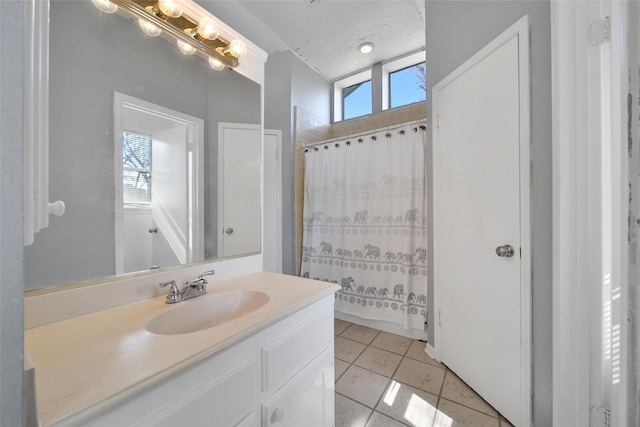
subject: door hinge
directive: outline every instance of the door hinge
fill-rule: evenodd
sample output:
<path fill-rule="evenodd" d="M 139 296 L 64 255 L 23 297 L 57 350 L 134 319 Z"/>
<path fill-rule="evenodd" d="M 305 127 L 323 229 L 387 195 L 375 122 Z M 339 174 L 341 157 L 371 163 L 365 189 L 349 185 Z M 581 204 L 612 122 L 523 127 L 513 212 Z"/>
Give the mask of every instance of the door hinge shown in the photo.
<path fill-rule="evenodd" d="M 441 310 L 438 310 L 438 325 L 441 326 L 442 326 L 441 317 Z"/>
<path fill-rule="evenodd" d="M 606 17 L 605 19 L 598 21 L 593 22 L 590 26 L 589 37 L 591 46 L 598 46 L 610 40 L 611 34 L 610 22 L 610 18 Z"/>
<path fill-rule="evenodd" d="M 440 115 L 438 114 L 436 118 L 436 128 L 438 129 L 440 128 L 439 121 Z"/>
<path fill-rule="evenodd" d="M 611 412 L 609 408 L 593 406 L 591 408 L 590 427 L 611 427 Z"/>
<path fill-rule="evenodd" d="M 188 142 L 187 144 L 187 148 L 188 152 L 193 152 L 193 144 L 192 142 Z"/>

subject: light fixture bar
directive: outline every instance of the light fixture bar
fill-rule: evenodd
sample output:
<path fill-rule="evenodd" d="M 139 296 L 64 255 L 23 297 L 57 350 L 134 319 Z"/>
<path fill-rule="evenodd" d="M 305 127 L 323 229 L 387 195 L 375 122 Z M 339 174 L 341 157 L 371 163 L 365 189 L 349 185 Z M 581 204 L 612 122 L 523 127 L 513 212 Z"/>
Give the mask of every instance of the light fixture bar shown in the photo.
<path fill-rule="evenodd" d="M 234 56 L 225 54 L 228 50 L 230 43 L 220 36 L 213 40 L 204 39 L 193 37 L 184 31 L 188 29 L 198 28 L 198 23 L 197 18 L 190 17 L 185 14 L 177 18 L 167 17 L 163 19 L 150 11 L 158 2 L 155 0 L 109 0 L 113 3 L 134 16 L 148 21 L 152 23 L 168 34 L 180 41 L 190 44 L 207 56 L 218 60 L 225 66 L 233 68 L 239 65 L 238 59 Z"/>

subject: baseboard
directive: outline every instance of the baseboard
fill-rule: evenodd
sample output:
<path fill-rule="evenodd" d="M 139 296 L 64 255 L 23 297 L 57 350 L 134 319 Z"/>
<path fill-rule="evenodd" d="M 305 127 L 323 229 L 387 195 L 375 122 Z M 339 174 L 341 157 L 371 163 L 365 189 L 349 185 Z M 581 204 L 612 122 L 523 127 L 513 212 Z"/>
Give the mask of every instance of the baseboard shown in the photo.
<path fill-rule="evenodd" d="M 426 354 L 433 359 L 437 361 L 436 356 L 435 348 L 429 343 L 427 343 L 425 350 Z"/>
<path fill-rule="evenodd" d="M 394 323 L 384 321 L 365 319 L 352 315 L 343 313 L 335 310 L 334 315 L 335 318 L 368 327 L 410 338 L 425 341 L 427 340 L 427 334 L 424 330 L 414 329 L 406 330 L 401 326 Z"/>

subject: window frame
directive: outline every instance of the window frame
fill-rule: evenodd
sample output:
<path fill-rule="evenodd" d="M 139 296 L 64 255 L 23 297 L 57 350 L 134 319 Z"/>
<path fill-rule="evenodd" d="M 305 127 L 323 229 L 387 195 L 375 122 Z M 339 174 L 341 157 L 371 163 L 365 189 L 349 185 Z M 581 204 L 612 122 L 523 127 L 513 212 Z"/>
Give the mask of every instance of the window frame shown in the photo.
<path fill-rule="evenodd" d="M 395 72 L 426 62 L 426 51 L 422 50 L 422 51 L 402 57 L 398 59 L 392 60 L 382 65 L 382 109 L 383 111 L 391 109 L 390 104 L 391 95 L 390 80 L 390 75 Z M 403 106 L 392 107 L 394 108 L 398 108 Z M 412 104 L 404 104 L 408 106 Z"/>

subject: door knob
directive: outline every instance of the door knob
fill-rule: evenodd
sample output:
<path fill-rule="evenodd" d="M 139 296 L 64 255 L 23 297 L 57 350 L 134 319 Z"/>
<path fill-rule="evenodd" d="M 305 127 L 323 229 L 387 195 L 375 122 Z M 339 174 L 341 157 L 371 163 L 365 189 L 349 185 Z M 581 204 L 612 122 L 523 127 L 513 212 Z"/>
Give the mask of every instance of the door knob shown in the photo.
<path fill-rule="evenodd" d="M 510 245 L 504 245 L 502 246 L 498 246 L 496 249 L 496 254 L 500 257 L 511 257 L 515 254 L 514 248 Z"/>
<path fill-rule="evenodd" d="M 150 233 L 156 233 L 158 232 L 158 228 L 156 227 L 152 227 L 154 228 L 149 228 L 148 231 Z"/>
<path fill-rule="evenodd" d="M 282 421 L 285 415 L 285 409 L 281 407 L 277 407 L 273 412 L 272 417 L 272 422 L 278 422 Z"/>
<path fill-rule="evenodd" d="M 230 227 L 226 229 L 225 232 L 227 234 L 232 234 L 234 232 L 233 228 L 230 228 Z"/>

